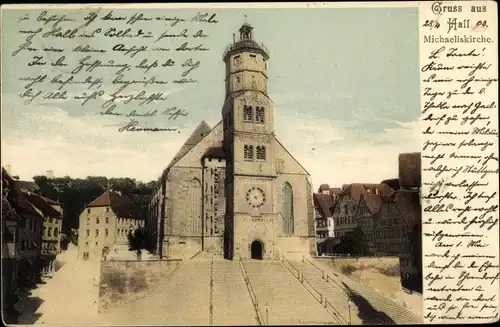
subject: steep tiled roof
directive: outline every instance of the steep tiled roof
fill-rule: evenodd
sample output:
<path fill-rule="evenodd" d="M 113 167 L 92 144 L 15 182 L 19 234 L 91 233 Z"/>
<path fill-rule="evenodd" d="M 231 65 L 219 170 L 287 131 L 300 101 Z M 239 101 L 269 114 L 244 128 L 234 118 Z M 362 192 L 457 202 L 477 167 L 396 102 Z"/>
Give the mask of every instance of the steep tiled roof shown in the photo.
<path fill-rule="evenodd" d="M 40 211 L 44 217 L 55 218 L 62 218 L 61 213 L 56 210 L 39 195 L 31 192 L 26 191 L 22 191 L 23 195 L 28 199 L 28 201 Z"/>
<path fill-rule="evenodd" d="M 402 188 L 406 188 L 421 187 L 421 155 L 420 151 L 415 153 L 403 153 L 399 154 L 399 178 L 400 184 Z"/>
<path fill-rule="evenodd" d="M 313 196 L 315 207 L 319 210 L 323 217 L 331 217 L 335 203 L 333 198 L 330 194 L 314 193 Z"/>
<path fill-rule="evenodd" d="M 396 192 L 394 200 L 395 203 L 402 215 L 408 227 L 411 228 L 416 224 L 419 224 L 421 221 L 421 214 L 420 195 L 418 191 L 404 190 L 400 190 Z"/>
<path fill-rule="evenodd" d="M 177 153 L 174 157 L 169 164 L 167 168 L 169 168 L 172 166 L 184 156 L 200 141 L 212 130 L 205 121 L 202 121 L 196 128 Z"/>
<path fill-rule="evenodd" d="M 16 180 L 15 182 L 16 184 L 19 188 L 20 189 L 24 191 L 34 192 L 38 192 L 39 191 L 39 187 L 35 182 L 31 181 L 26 181 Z"/>
<path fill-rule="evenodd" d="M 322 191 L 329 190 L 330 188 L 328 184 L 322 184 L 319 186 L 318 193 L 321 193 Z"/>
<path fill-rule="evenodd" d="M 88 207 L 98 207 L 109 206 L 115 215 L 120 218 L 129 218 L 143 220 L 140 213 L 139 209 L 133 204 L 129 197 L 125 195 L 121 195 L 115 192 L 107 190 L 94 200 L 86 206 Z"/>
<path fill-rule="evenodd" d="M 16 182 L 6 171 L 2 166 L 2 194 L 4 193 L 4 189 L 8 189 L 5 195 L 11 206 L 21 218 L 24 212 L 36 216 L 41 217 L 39 213 L 36 209 L 26 198 L 22 193 L 19 187 Z"/>
<path fill-rule="evenodd" d="M 383 184 L 387 185 L 394 190 L 398 190 L 400 188 L 399 179 L 397 178 L 393 178 L 395 179 L 390 179 L 384 180 L 380 183 Z"/>
<path fill-rule="evenodd" d="M 330 194 L 335 194 L 340 195 L 343 191 L 342 189 L 337 187 L 338 188 L 330 188 Z"/>
<path fill-rule="evenodd" d="M 380 210 L 383 204 L 382 198 L 378 195 L 373 193 L 366 193 L 362 196 L 365 202 L 368 209 L 372 215 L 378 213 Z"/>
<path fill-rule="evenodd" d="M 47 197 L 42 196 L 40 195 L 41 198 L 51 205 L 61 205 L 61 203 L 59 201 L 51 199 Z"/>

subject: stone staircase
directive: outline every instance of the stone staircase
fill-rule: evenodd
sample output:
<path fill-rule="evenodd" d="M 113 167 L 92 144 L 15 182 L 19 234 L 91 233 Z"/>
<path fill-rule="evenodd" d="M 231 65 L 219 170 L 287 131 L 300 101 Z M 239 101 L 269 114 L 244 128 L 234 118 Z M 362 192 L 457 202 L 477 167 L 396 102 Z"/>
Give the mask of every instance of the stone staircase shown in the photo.
<path fill-rule="evenodd" d="M 326 274 L 324 279 L 321 271 L 306 261 L 305 263 L 297 260 L 289 260 L 289 263 L 296 269 L 302 273 L 305 278 L 316 290 L 322 294 L 323 298 L 327 300 L 332 305 L 328 307 L 335 314 L 339 316 L 339 320 L 344 324 L 363 324 L 363 321 L 359 317 L 359 311 L 357 305 L 351 305 L 348 303 L 349 297 L 342 285 L 331 280 L 326 281 Z"/>
<path fill-rule="evenodd" d="M 306 324 L 310 325 L 319 324 L 337 325 L 338 323 L 325 309 L 301 284 L 280 262 L 259 261 L 255 260 L 242 261 L 247 272 L 249 280 L 255 293 L 259 306 L 264 318 L 265 322 L 268 318 L 268 325 L 297 325 Z M 268 312 L 266 315 L 266 304 L 267 303 Z"/>
<path fill-rule="evenodd" d="M 299 266 L 304 269 L 304 273 L 313 276 L 315 270 L 317 275 L 321 279 L 322 269 L 328 276 L 329 284 L 334 284 L 341 285 L 347 293 L 353 303 L 358 308 L 355 314 L 351 312 L 352 320 L 353 324 L 361 320 L 361 324 L 393 325 L 396 324 L 423 324 L 423 319 L 404 307 L 377 292 L 371 288 L 360 283 L 344 275 L 333 267 L 316 260 L 310 261 L 306 260 Z M 327 298 L 332 297 L 327 294 Z M 317 276 L 315 280 L 319 281 Z"/>
<path fill-rule="evenodd" d="M 210 281 L 209 277 L 210 261 L 206 260 L 194 260 L 183 262 L 170 276 L 159 282 L 156 288 L 149 293 L 146 297 L 127 303 L 120 307 L 112 309 L 103 314 L 105 319 L 111 324 L 116 325 L 174 325 L 178 326 L 183 325 L 209 325 L 209 299 Z"/>
<path fill-rule="evenodd" d="M 257 325 L 256 314 L 252 303 L 242 274 L 239 266 L 239 262 L 221 259 L 214 259 L 213 264 L 213 292 L 212 296 L 213 310 L 212 321 L 213 325 Z"/>

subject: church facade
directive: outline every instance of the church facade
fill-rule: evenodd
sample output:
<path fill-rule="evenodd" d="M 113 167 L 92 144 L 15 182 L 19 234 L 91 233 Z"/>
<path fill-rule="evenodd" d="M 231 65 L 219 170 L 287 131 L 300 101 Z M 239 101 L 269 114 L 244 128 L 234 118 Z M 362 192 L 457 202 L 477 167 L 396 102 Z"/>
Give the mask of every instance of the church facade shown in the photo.
<path fill-rule="evenodd" d="M 225 75 L 225 98 L 222 110 L 222 121 L 212 128 L 202 121 L 163 172 L 150 205 L 150 234 L 156 238 L 156 249 L 163 257 L 178 258 L 193 255 L 200 251 L 211 252 L 231 259 L 239 257 L 270 260 L 279 258 L 280 253 L 293 253 L 308 254 L 315 253 L 314 211 L 312 186 L 308 172 L 300 165 L 277 139 L 274 130 L 274 105 L 267 92 L 269 55 L 267 49 L 253 40 L 253 28 L 245 23 L 240 29 L 240 39 L 229 46 L 223 56 L 226 68 Z"/>

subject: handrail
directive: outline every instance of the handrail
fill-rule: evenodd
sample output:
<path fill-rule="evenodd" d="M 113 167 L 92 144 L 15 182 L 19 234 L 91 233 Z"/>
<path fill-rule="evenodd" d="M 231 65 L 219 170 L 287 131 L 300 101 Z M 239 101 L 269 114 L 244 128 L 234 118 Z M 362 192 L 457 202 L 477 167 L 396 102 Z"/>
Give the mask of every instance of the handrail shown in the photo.
<path fill-rule="evenodd" d="M 322 271 L 322 269 L 315 265 L 313 262 L 303 255 L 302 256 L 303 261 L 302 259 L 303 263 L 304 261 L 304 259 L 309 262 L 312 266 L 321 271 Z"/>
<path fill-rule="evenodd" d="M 264 320 L 263 315 L 259 307 L 257 298 L 252 286 L 248 277 L 246 267 L 245 269 L 241 256 L 239 259 L 239 263 L 241 271 L 243 276 L 253 305 L 256 313 L 256 319 L 259 325 L 265 325 L 265 321 Z"/>
<path fill-rule="evenodd" d="M 213 322 L 213 288 L 214 284 L 213 275 L 213 267 L 214 263 L 213 258 L 213 254 L 212 257 L 210 265 L 210 283 L 209 302 L 209 326 L 212 326 Z"/>
<path fill-rule="evenodd" d="M 292 270 L 288 266 L 284 264 L 285 259 L 289 265 L 295 269 L 298 273 L 298 277 L 296 277 L 299 281 L 310 294 L 321 304 L 330 315 L 342 324 L 342 322 L 348 322 L 333 306 L 321 292 L 320 292 L 305 278 L 303 273 L 302 273 L 290 263 L 287 259 L 283 257 L 284 258 L 283 262 L 283 266 L 284 266 L 293 274 Z M 312 289 L 319 295 L 319 299 L 315 296 L 311 290 Z M 326 309 L 329 304 L 332 312 Z M 311 289 L 310 289 L 305 285 L 308 285 Z M 341 289 L 345 292 L 344 288 Z M 329 277 L 327 274 L 327 278 Z"/>
<path fill-rule="evenodd" d="M 283 254 L 282 259 L 282 263 L 286 262 L 289 266 L 295 270 L 296 274 L 296 277 L 295 275 L 290 268 L 286 265 L 283 266 L 287 267 L 292 274 L 293 275 L 297 278 L 299 279 L 300 275 L 300 271 L 291 264 L 288 259 L 287 260 Z"/>
<path fill-rule="evenodd" d="M 328 306 L 329 306 L 333 312 L 334 315 L 337 320 L 342 324 L 346 325 L 350 324 L 334 307 L 326 298 L 324 302 L 325 308 Z"/>

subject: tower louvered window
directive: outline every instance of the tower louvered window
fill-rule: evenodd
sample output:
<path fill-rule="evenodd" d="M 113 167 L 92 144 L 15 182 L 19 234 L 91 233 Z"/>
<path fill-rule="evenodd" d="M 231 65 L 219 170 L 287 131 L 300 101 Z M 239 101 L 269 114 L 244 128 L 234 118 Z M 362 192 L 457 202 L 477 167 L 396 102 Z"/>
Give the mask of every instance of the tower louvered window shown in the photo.
<path fill-rule="evenodd" d="M 245 145 L 244 148 L 244 159 L 249 160 L 253 159 L 253 146 L 251 145 Z"/>
<path fill-rule="evenodd" d="M 252 106 L 244 105 L 244 117 L 243 117 L 245 122 L 252 122 L 252 114 L 253 114 L 252 110 Z"/>
<path fill-rule="evenodd" d="M 256 113 L 255 122 L 258 123 L 264 123 L 264 108 L 262 107 L 256 107 Z"/>
<path fill-rule="evenodd" d="M 261 160 L 265 160 L 266 158 L 266 150 L 265 146 L 257 146 L 256 149 L 256 158 Z"/>

